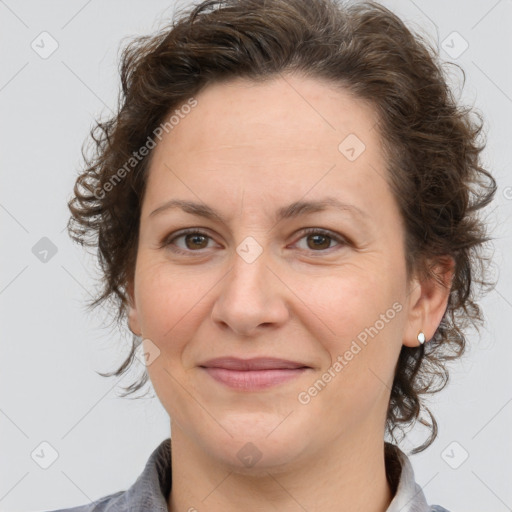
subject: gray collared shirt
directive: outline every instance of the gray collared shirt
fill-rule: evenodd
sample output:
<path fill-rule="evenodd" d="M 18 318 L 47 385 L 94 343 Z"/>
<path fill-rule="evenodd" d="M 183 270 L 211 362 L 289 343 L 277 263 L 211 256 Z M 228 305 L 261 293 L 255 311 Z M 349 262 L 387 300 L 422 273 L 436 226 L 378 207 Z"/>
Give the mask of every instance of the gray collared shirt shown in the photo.
<path fill-rule="evenodd" d="M 54 512 L 144 512 L 150 511 L 161 512 L 168 512 L 167 503 L 167 498 L 170 494 L 172 482 L 170 437 L 159 445 L 150 456 L 143 471 L 135 482 L 129 489 L 105 496 L 91 503 L 85 505 L 53 511 Z M 444 508 L 436 505 L 428 506 L 423 491 L 415 481 L 413 469 L 408 458 L 402 451 L 395 447 L 394 452 L 398 458 L 401 470 L 396 493 L 386 512 L 449 512 Z"/>

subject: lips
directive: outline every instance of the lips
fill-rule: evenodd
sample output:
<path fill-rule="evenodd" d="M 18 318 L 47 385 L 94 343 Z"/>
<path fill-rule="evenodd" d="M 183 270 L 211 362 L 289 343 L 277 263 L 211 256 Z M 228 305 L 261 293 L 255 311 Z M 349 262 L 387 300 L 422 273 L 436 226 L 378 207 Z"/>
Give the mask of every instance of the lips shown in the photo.
<path fill-rule="evenodd" d="M 231 357 L 222 357 L 220 358 L 212 359 L 205 362 L 200 365 L 201 367 L 212 368 L 223 368 L 228 370 L 247 371 L 269 370 L 288 369 L 310 368 L 303 363 L 287 360 L 268 357 L 263 357 L 247 359 L 243 359 Z"/>
<path fill-rule="evenodd" d="M 304 372 L 312 368 L 303 363 L 294 361 L 265 357 L 246 359 L 242 359 L 230 357 L 225 357 L 208 360 L 199 366 L 214 380 L 232 389 L 239 391 L 258 391 L 285 383 L 299 376 Z"/>

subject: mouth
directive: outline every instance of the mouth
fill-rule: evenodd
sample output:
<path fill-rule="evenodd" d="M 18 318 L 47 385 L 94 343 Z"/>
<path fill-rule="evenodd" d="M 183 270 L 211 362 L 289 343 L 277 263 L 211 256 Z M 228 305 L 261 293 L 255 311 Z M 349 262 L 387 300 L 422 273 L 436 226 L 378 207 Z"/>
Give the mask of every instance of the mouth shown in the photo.
<path fill-rule="evenodd" d="M 230 357 L 224 357 L 207 361 L 198 366 L 216 381 L 230 388 L 243 391 L 255 391 L 270 388 L 289 381 L 301 375 L 306 371 L 312 368 L 303 363 L 288 360 L 265 357 L 249 359 L 242 359 Z"/>

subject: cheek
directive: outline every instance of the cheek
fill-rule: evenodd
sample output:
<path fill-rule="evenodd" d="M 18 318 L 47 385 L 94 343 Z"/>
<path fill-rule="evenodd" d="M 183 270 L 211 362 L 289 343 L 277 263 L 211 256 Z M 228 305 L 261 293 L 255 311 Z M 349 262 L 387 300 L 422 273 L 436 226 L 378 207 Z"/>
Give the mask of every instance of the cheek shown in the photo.
<path fill-rule="evenodd" d="M 193 387 L 188 380 L 186 357 L 188 342 L 193 339 L 208 312 L 206 310 L 206 296 L 216 281 L 208 276 L 204 278 L 193 277 L 191 273 L 181 268 L 173 268 L 167 263 L 145 261 L 142 257 L 136 273 L 136 301 L 143 335 L 158 347 L 158 354 L 146 368 L 156 394 L 170 416 L 178 422 L 183 421 L 197 413 L 194 404 L 186 390 L 192 391 Z"/>
<path fill-rule="evenodd" d="M 205 298 L 215 281 L 212 277 L 204 274 L 200 277 L 194 276 L 191 272 L 179 267 L 173 267 L 167 263 L 146 264 L 142 261 L 136 272 L 137 304 L 143 333 L 145 337 L 157 340 L 162 343 L 169 339 L 179 340 L 186 339 L 186 334 L 194 328 L 199 320 L 199 313 L 201 309 L 201 301 Z"/>
<path fill-rule="evenodd" d="M 350 410 L 356 401 L 362 406 L 365 401 L 372 402 L 388 389 L 393 379 L 394 369 L 402 343 L 402 331 L 404 327 L 403 298 L 400 293 L 399 276 L 383 275 L 381 271 L 372 272 L 370 268 L 360 269 L 353 267 L 345 275 L 330 279 L 327 293 L 321 286 L 309 290 L 309 305 L 313 312 L 328 326 L 327 334 L 318 340 L 330 357 L 330 365 L 322 370 L 336 376 L 328 386 L 329 392 L 325 394 L 340 404 L 346 404 Z M 326 380 L 330 380 L 330 375 L 325 375 Z"/>
<path fill-rule="evenodd" d="M 330 345 L 334 348 L 343 349 L 348 341 L 360 339 L 363 343 L 369 328 L 373 334 L 372 338 L 376 336 L 374 327 L 382 335 L 395 331 L 398 323 L 395 319 L 397 311 L 402 309 L 401 298 L 396 281 L 383 276 L 380 270 L 373 272 L 371 268 L 357 268 L 353 266 L 340 273 L 318 283 L 314 287 L 308 286 L 304 296 L 308 297 L 307 304 L 315 315 L 328 327 L 331 334 L 328 338 Z"/>
<path fill-rule="evenodd" d="M 329 425 L 321 426 L 327 430 L 323 435 L 328 436 L 331 429 L 358 429 L 370 415 L 378 422 L 382 421 L 386 413 L 389 393 L 392 385 L 395 367 L 401 346 L 401 331 L 403 327 L 403 306 L 394 293 L 392 286 L 387 287 L 380 281 L 372 283 L 366 275 L 367 284 L 357 279 L 341 281 L 330 288 L 329 294 L 317 302 L 317 312 L 328 322 L 329 327 L 336 333 L 317 340 L 329 357 L 330 361 L 309 384 L 312 387 L 302 389 L 301 403 L 309 402 L 303 411 L 311 417 L 323 417 L 328 410 L 332 421 Z"/>

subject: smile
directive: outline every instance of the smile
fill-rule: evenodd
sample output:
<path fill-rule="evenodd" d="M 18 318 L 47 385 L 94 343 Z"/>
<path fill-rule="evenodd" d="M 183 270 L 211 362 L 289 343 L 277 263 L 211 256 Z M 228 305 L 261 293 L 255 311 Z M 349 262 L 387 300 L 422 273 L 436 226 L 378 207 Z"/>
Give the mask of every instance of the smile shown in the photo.
<path fill-rule="evenodd" d="M 230 388 L 245 391 L 255 391 L 270 388 L 289 381 L 301 375 L 305 371 L 309 369 L 305 367 L 300 368 L 249 370 L 234 370 L 225 368 L 213 367 L 200 367 L 212 378 Z"/>

